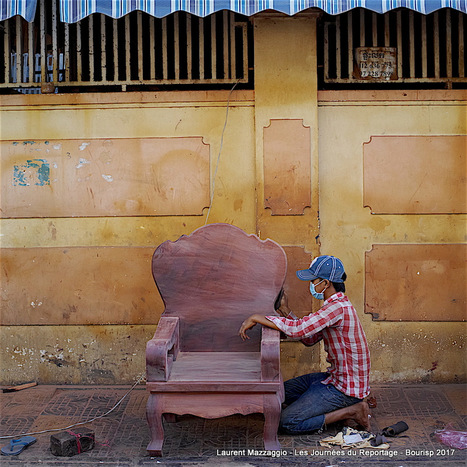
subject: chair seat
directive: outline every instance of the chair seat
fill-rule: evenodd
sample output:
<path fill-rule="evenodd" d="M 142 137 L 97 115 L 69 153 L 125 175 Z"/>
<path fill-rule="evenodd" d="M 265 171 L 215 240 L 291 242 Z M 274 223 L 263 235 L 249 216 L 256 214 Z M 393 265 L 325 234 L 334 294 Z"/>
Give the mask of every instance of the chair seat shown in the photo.
<path fill-rule="evenodd" d="M 259 352 L 179 352 L 171 370 L 169 381 L 216 382 L 257 382 L 261 381 L 261 365 Z"/>
<path fill-rule="evenodd" d="M 261 381 L 261 352 L 179 352 L 173 364 L 168 381 L 147 381 L 147 389 L 152 393 L 179 393 L 188 392 L 219 393 L 232 392 L 257 393 L 255 392 L 272 393 L 282 392 L 282 380 L 279 375 L 278 379 L 274 381 Z"/>

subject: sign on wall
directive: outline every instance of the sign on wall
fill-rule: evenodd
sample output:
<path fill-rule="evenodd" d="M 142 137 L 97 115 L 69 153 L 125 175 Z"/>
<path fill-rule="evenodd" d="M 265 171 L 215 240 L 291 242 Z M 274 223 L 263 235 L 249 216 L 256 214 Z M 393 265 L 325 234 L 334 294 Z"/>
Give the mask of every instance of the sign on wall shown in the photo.
<path fill-rule="evenodd" d="M 360 47 L 355 49 L 355 53 L 356 65 L 354 78 L 359 79 L 364 79 L 381 81 L 396 80 L 397 78 L 397 53 L 396 48 L 388 47 Z"/>

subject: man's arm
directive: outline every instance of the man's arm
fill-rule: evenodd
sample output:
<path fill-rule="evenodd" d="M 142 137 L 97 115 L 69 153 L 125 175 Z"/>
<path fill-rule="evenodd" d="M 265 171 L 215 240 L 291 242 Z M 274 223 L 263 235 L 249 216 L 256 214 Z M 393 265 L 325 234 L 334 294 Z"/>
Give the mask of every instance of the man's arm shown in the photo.
<path fill-rule="evenodd" d="M 293 320 L 297 320 L 298 318 L 291 310 L 288 305 L 288 298 L 284 292 L 280 304 L 281 306 L 276 310 L 282 317 Z M 300 340 L 303 344 L 307 346 L 311 346 L 323 339 L 322 333 L 320 332 L 310 337 L 301 339 Z"/>
<path fill-rule="evenodd" d="M 241 326 L 239 330 L 239 334 L 243 340 L 250 339 L 246 333 L 247 330 L 253 327 L 257 324 L 261 324 L 268 327 L 279 331 L 280 330 L 274 323 L 269 320 L 264 316 L 259 314 L 253 314 L 244 321 Z"/>
<path fill-rule="evenodd" d="M 323 338 L 322 332 L 318 332 L 318 333 L 310 337 L 304 338 L 300 340 L 305 346 L 311 346 L 322 340 Z"/>

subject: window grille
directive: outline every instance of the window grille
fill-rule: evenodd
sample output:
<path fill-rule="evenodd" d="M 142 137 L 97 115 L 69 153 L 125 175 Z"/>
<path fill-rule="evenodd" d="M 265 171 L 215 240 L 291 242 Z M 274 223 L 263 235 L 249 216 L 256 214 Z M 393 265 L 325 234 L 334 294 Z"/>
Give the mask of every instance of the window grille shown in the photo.
<path fill-rule="evenodd" d="M 195 85 L 228 85 L 236 82 L 249 83 L 249 56 L 248 45 L 251 26 L 246 17 L 227 11 L 222 11 L 205 18 L 201 18 L 180 12 L 161 18 L 155 18 L 138 10 L 116 20 L 104 15 L 94 14 L 77 23 L 67 24 L 59 21 L 58 0 L 39 0 L 35 21 L 29 24 L 19 16 L 0 22 L 3 35 L 0 45 L 4 58 L 0 68 L 0 88 L 13 88 L 23 92 L 36 92 L 47 83 L 54 90 L 65 88 L 100 87 L 104 86 L 126 90 L 128 86 Z"/>
<path fill-rule="evenodd" d="M 461 12 L 449 9 L 440 10 L 429 15 L 425 15 L 404 9 L 393 10 L 382 15 L 361 9 L 356 9 L 338 16 L 324 15 L 321 50 L 322 81 L 326 84 L 366 84 L 367 86 L 418 83 L 444 83 L 444 87 L 465 87 L 467 80 L 465 41 L 466 43 L 466 15 Z M 358 52 L 362 48 L 384 48 L 392 51 L 394 60 L 394 72 L 391 78 L 361 76 L 359 66 L 366 66 L 358 62 Z"/>

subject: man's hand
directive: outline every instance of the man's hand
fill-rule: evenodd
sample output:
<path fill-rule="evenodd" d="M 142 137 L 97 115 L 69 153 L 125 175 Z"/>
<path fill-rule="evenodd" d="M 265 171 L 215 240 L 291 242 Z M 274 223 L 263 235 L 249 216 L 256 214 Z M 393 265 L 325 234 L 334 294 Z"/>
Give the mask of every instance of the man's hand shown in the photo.
<path fill-rule="evenodd" d="M 242 324 L 239 330 L 239 334 L 243 340 L 249 339 L 249 336 L 247 336 L 246 331 L 251 328 L 255 326 L 257 323 L 255 319 L 254 320 L 255 315 L 252 315 L 246 319 Z"/>
<path fill-rule="evenodd" d="M 278 330 L 280 329 L 273 323 L 264 316 L 260 314 L 253 314 L 244 321 L 241 326 L 238 333 L 243 340 L 249 339 L 249 337 L 246 333 L 247 330 L 253 327 L 258 323 L 273 329 Z"/>
<path fill-rule="evenodd" d="M 281 300 L 280 307 L 276 310 L 281 316 L 286 318 L 290 313 L 291 311 L 289 307 L 288 306 L 288 298 L 285 292 L 284 292 Z"/>

